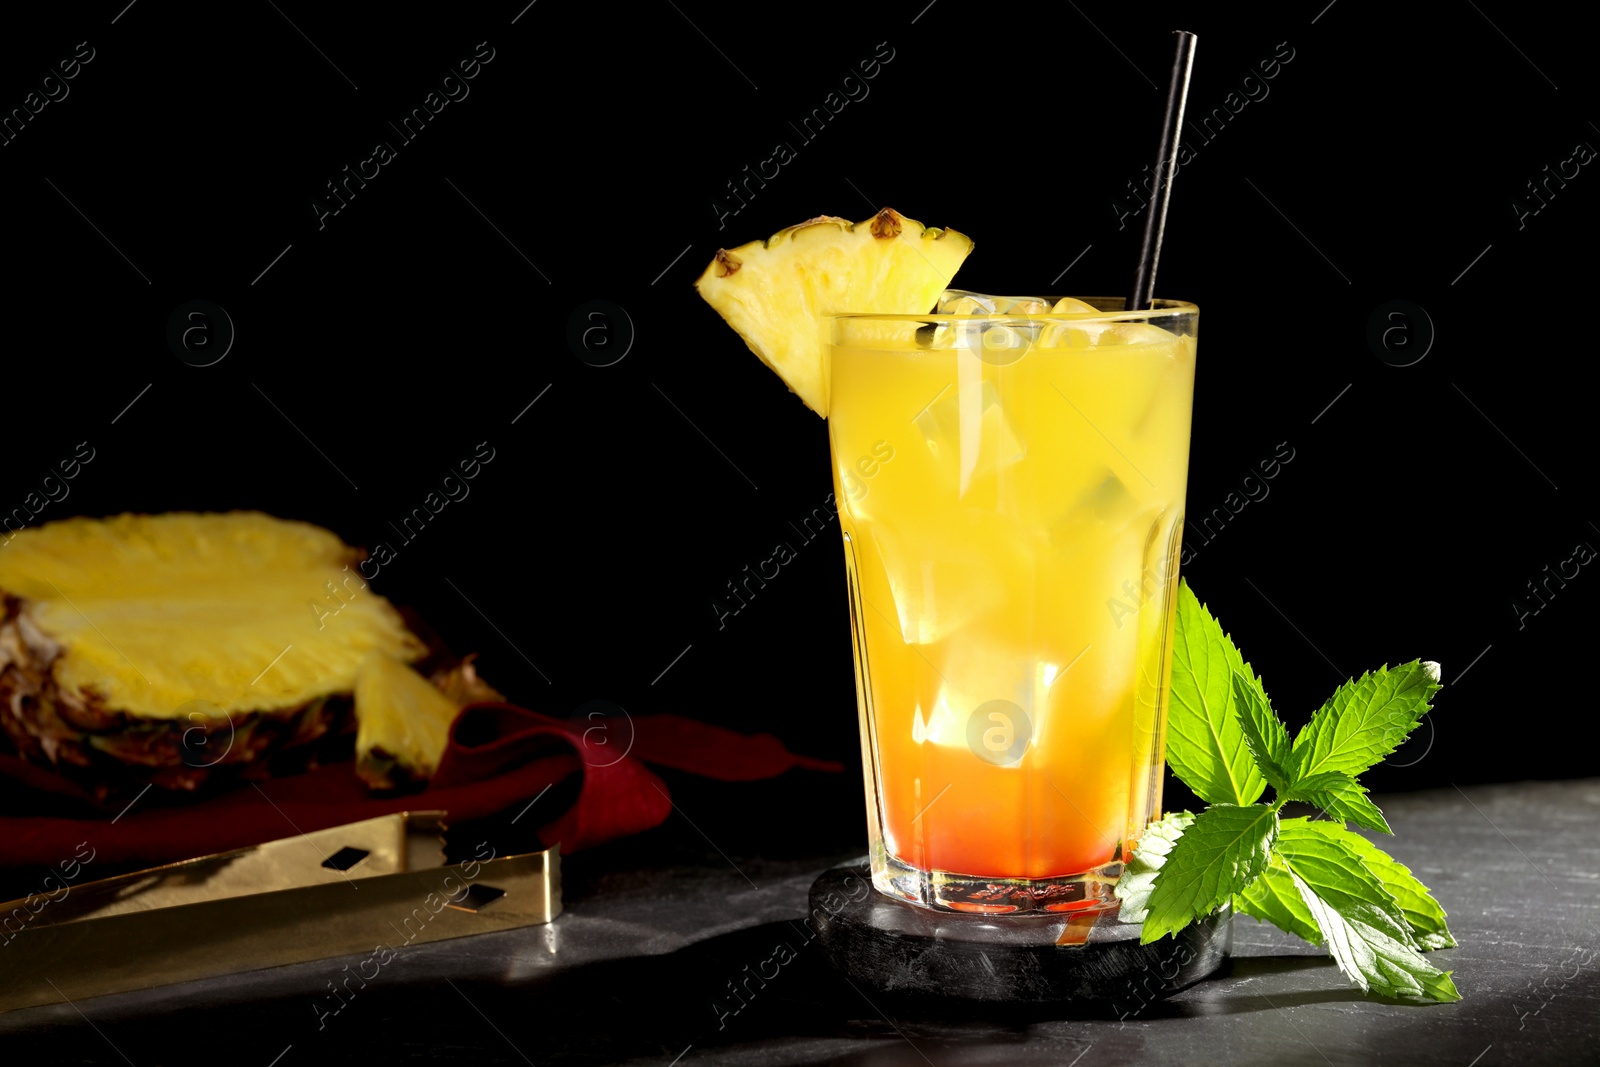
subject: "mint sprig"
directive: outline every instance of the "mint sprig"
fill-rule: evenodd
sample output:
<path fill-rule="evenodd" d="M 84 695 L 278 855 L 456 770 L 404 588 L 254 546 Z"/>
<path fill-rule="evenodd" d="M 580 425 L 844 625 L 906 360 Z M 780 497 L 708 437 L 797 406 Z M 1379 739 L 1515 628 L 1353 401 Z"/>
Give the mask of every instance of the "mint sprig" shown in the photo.
<path fill-rule="evenodd" d="M 1357 777 L 1397 748 L 1422 719 L 1438 686 L 1438 666 L 1420 661 L 1380 668 L 1341 685 L 1292 740 L 1261 682 L 1232 641 L 1185 583 L 1180 583 L 1167 726 L 1167 759 L 1175 774 L 1209 805 L 1200 814 L 1171 813 L 1148 828 L 1117 889 L 1124 921 L 1142 923 L 1141 940 L 1147 943 L 1176 932 L 1225 904 L 1317 945 L 1325 945 L 1344 974 L 1360 989 L 1396 999 L 1440 1002 L 1461 999 L 1447 972 L 1437 969 L 1421 953 L 1455 945 L 1443 910 L 1411 872 L 1344 824 L 1388 834 L 1391 829 Z M 1289 801 L 1306 801 L 1323 810 L 1330 820 L 1280 817 Z M 1258 802 L 1270 785 L 1274 800 Z"/>

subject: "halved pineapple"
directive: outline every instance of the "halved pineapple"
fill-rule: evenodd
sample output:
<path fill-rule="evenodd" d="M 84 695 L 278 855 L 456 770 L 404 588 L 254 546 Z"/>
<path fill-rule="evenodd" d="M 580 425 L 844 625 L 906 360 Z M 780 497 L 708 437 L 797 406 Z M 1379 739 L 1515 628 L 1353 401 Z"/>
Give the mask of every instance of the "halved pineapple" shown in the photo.
<path fill-rule="evenodd" d="M 122 515 L 104 519 L 76 518 L 22 530 L 0 547 L 0 726 L 22 754 L 90 778 L 96 788 L 145 783 L 190 790 L 223 766 L 261 764 L 266 757 L 337 732 L 360 666 L 374 650 L 402 660 L 420 658 L 427 650 L 389 602 L 369 589 L 358 565 L 364 555 L 324 528 L 255 513 Z"/>
<path fill-rule="evenodd" d="M 0 553 L 0 590 L 19 601 L 13 621 L 37 649 L 55 646 L 48 671 L 64 697 L 143 719 L 187 719 L 194 701 L 205 701 L 221 714 L 296 708 L 315 698 L 351 691 L 359 664 L 374 648 L 411 660 L 427 651 L 388 601 L 369 590 L 356 565 L 364 556 L 324 528 L 252 512 L 127 514 L 104 519 L 74 518 L 20 531 Z"/>
<path fill-rule="evenodd" d="M 700 293 L 773 371 L 816 413 L 826 418 L 828 389 L 823 316 L 839 313 L 923 314 L 931 309 L 973 247 L 973 241 L 957 231 L 929 228 L 886 207 L 871 219 L 853 224 L 843 218 L 822 216 L 780 231 L 769 238 L 719 252 L 695 285 Z"/>

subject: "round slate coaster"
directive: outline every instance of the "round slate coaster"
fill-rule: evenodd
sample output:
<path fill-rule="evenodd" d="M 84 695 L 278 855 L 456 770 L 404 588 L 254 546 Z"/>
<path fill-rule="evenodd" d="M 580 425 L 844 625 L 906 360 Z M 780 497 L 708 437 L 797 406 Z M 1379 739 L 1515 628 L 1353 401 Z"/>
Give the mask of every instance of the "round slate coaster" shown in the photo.
<path fill-rule="evenodd" d="M 873 888 L 866 863 L 828 869 L 810 891 L 811 919 L 829 963 L 864 988 L 901 998 L 1025 1005 L 1077 1002 L 1132 1012 L 1217 972 L 1231 951 L 1231 914 L 1224 911 L 1150 945 L 1140 945 L 1138 925 L 1117 922 L 1114 911 L 1088 915 L 982 915 L 937 911 L 890 898 Z"/>

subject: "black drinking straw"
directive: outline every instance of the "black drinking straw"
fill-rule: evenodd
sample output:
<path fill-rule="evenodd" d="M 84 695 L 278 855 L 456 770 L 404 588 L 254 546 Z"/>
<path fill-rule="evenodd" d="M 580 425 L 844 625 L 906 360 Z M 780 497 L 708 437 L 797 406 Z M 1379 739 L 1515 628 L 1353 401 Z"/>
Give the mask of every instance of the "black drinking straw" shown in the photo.
<path fill-rule="evenodd" d="M 1167 93 L 1165 114 L 1157 156 L 1152 206 L 1147 214 L 1132 293 L 1126 307 L 1129 311 L 1151 307 L 1155 278 L 1165 226 L 1172 183 L 1177 167 L 1177 147 L 1184 114 L 1197 38 L 1193 33 L 1179 30 L 1173 32 L 1177 39 Z"/>

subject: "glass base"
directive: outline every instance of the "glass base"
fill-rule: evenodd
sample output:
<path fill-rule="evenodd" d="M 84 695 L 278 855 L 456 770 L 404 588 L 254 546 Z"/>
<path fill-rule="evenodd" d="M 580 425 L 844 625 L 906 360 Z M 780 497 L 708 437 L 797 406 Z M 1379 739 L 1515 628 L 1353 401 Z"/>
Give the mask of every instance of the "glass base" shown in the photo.
<path fill-rule="evenodd" d="M 1120 860 L 1076 875 L 1040 878 L 998 878 L 937 870 L 923 871 L 882 850 L 875 850 L 870 863 L 874 887 L 886 895 L 931 909 L 980 914 L 1091 913 L 1115 908 L 1119 905 L 1114 892 L 1124 866 Z"/>
<path fill-rule="evenodd" d="M 1215 973 L 1225 966 L 1231 945 L 1231 914 L 1226 907 L 1185 927 L 1174 937 L 1141 944 L 1139 925 L 1112 921 L 1110 911 L 1020 916 L 971 915 L 920 907 L 866 889 L 870 867 L 865 860 L 826 870 L 810 889 L 807 928 L 813 930 L 828 962 L 891 1015 L 949 1024 L 951 1010 L 980 1010 L 986 1018 L 1024 1019 L 1109 1018 L 1127 1022 L 1141 1016 L 1152 1003 Z M 992 1062 L 1016 1062 L 1024 1058 L 1013 1050 Z"/>

